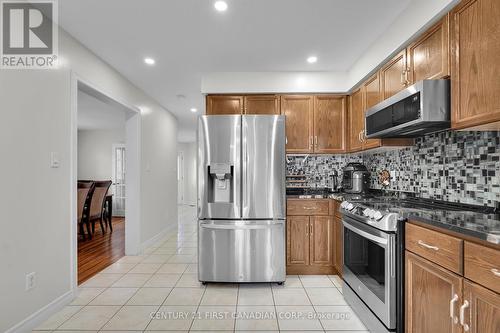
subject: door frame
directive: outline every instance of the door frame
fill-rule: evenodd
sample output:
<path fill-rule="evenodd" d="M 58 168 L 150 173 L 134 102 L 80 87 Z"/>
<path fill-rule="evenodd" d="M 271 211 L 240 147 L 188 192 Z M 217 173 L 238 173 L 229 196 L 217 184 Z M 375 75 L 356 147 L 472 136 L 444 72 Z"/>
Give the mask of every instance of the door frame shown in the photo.
<path fill-rule="evenodd" d="M 184 161 L 184 151 L 181 150 L 177 152 L 177 157 L 178 173 L 177 177 L 178 183 L 178 204 L 182 205 L 185 204 L 185 182 Z"/>
<path fill-rule="evenodd" d="M 71 288 L 74 293 L 77 289 L 78 285 L 78 260 L 77 255 L 78 251 L 77 204 L 77 196 L 78 134 L 78 90 L 80 89 L 94 96 L 101 100 L 117 104 L 122 107 L 127 114 L 126 121 L 126 145 L 127 157 L 125 166 L 128 174 L 128 194 L 126 198 L 125 249 L 125 255 L 135 255 L 139 254 L 141 249 L 140 236 L 140 197 L 141 179 L 140 174 L 141 138 L 141 110 L 137 107 L 115 97 L 103 89 L 72 71 L 71 74 L 71 89 L 70 98 L 71 102 L 70 115 L 71 120 L 70 137 L 70 199 L 71 223 L 70 232 L 70 272 Z"/>

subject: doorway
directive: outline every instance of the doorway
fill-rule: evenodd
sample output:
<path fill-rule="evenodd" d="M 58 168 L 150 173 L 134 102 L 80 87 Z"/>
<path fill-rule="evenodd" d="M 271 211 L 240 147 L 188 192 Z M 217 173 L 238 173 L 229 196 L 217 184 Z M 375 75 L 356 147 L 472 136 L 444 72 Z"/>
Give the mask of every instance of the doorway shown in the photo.
<path fill-rule="evenodd" d="M 72 176 L 74 187 L 74 218 L 72 238 L 74 252 L 73 263 L 74 286 L 78 285 L 107 268 L 126 254 L 138 254 L 140 248 L 139 225 L 138 213 L 139 209 L 139 153 L 140 113 L 138 109 L 122 103 L 90 85 L 75 77 L 75 88 L 73 92 L 73 172 Z M 92 189 L 86 192 L 79 189 L 89 187 L 90 183 Z M 86 193 L 83 203 L 81 197 L 80 193 Z"/>

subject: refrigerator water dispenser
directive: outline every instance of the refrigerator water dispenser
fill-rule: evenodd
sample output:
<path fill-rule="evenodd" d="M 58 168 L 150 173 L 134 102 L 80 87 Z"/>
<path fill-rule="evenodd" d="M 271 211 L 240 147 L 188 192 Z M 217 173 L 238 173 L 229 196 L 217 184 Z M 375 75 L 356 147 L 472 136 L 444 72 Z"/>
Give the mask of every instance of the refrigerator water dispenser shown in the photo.
<path fill-rule="evenodd" d="M 216 203 L 229 203 L 233 202 L 232 192 L 233 182 L 233 174 L 234 166 L 226 163 L 213 163 L 208 166 L 209 181 L 208 188 L 208 196 L 209 202 Z"/>

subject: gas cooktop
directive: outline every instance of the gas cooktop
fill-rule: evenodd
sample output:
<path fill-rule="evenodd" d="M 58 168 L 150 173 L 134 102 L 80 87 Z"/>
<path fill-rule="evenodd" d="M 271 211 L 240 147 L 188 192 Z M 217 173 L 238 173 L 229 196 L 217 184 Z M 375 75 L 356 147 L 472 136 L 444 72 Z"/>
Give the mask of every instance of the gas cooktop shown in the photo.
<path fill-rule="evenodd" d="M 430 216 L 443 219 L 469 220 L 484 219 L 488 216 L 498 214 L 493 208 L 440 201 L 427 199 L 415 198 L 409 198 L 401 199 L 393 197 L 382 197 L 363 198 L 359 200 L 344 201 L 341 205 L 342 211 L 349 216 L 356 219 L 373 226 L 378 229 L 391 232 L 396 231 L 398 222 L 406 219 L 410 216 Z"/>

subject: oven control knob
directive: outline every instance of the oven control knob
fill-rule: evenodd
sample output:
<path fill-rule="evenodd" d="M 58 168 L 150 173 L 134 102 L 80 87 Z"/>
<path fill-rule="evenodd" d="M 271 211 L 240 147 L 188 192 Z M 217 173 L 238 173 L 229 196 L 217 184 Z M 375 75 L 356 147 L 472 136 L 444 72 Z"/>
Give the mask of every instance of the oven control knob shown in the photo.
<path fill-rule="evenodd" d="M 348 211 L 349 210 L 351 210 L 355 207 L 354 206 L 352 203 L 348 203 L 346 207 Z"/>
<path fill-rule="evenodd" d="M 363 215 L 365 216 L 369 216 L 369 212 L 370 210 L 371 209 L 367 208 L 363 210 Z"/>
<path fill-rule="evenodd" d="M 376 211 L 373 216 L 374 219 L 376 220 L 380 220 L 383 216 L 381 212 L 380 211 Z"/>
<path fill-rule="evenodd" d="M 369 209 L 368 213 L 368 217 L 373 218 L 375 213 L 375 210 Z"/>
<path fill-rule="evenodd" d="M 341 208 L 346 208 L 346 207 L 348 203 L 347 201 L 342 201 L 341 206 L 340 204 Z"/>

